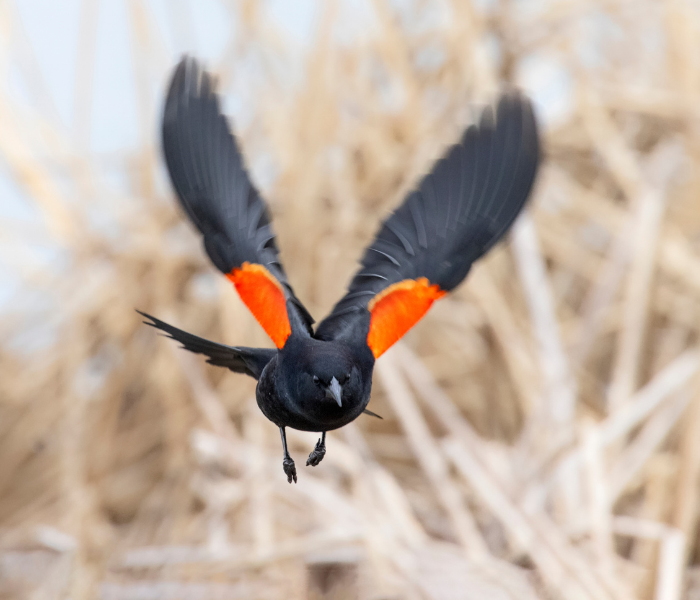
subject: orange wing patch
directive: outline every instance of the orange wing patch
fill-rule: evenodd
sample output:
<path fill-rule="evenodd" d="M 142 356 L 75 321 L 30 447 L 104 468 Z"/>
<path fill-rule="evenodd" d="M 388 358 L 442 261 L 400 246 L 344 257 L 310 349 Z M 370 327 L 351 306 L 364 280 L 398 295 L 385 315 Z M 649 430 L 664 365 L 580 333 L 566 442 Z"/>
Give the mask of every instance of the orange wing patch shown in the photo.
<path fill-rule="evenodd" d="M 246 262 L 239 268 L 235 268 L 226 276 L 233 282 L 240 297 L 278 348 L 282 348 L 291 333 L 291 328 L 287 312 L 284 291 L 278 280 L 262 265 Z"/>
<path fill-rule="evenodd" d="M 376 359 L 404 335 L 407 331 L 425 315 L 435 300 L 444 296 L 446 292 L 440 289 L 438 285 L 431 285 L 424 276 L 416 280 L 404 280 L 390 286 L 372 298 L 368 305 L 371 316 L 370 327 L 367 342 Z"/>

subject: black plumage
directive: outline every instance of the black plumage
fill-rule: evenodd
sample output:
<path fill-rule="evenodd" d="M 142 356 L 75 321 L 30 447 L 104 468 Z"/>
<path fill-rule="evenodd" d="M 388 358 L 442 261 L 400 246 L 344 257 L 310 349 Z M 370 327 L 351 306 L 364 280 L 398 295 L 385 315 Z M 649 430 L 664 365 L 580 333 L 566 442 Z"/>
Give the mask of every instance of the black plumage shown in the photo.
<path fill-rule="evenodd" d="M 181 205 L 193 223 L 203 235 L 205 249 L 213 264 L 225 274 L 245 262 L 264 265 L 283 287 L 286 299 L 290 301 L 302 325 L 310 332 L 313 319 L 295 296 L 281 264 L 268 209 L 249 177 L 245 167 L 242 155 L 222 113 L 218 96 L 214 93 L 212 77 L 200 68 L 194 59 L 186 57 L 179 64 L 175 71 L 167 94 L 162 123 L 162 147 L 169 174 Z"/>
<path fill-rule="evenodd" d="M 181 342 L 183 348 L 194 353 L 202 354 L 208 357 L 206 362 L 212 365 L 227 368 L 234 372 L 246 374 L 258 380 L 264 368 L 277 352 L 275 349 L 263 348 L 233 347 L 217 343 L 186 332 L 141 311 L 136 311 L 150 321 L 145 323 L 166 333 L 166 337 Z"/>
<path fill-rule="evenodd" d="M 501 239 L 523 207 L 531 191 L 539 161 L 539 144 L 536 123 L 530 102 L 518 92 L 503 94 L 495 110 L 485 109 L 479 124 L 469 127 L 458 144 L 453 145 L 383 225 L 362 260 L 346 294 L 313 332 L 313 319 L 293 293 L 281 263 L 267 207 L 247 175 L 243 159 L 220 108 L 211 77 L 187 57 L 177 67 L 168 92 L 163 119 L 163 148 L 167 167 L 181 205 L 203 236 L 205 250 L 216 267 L 232 279 L 243 299 L 278 346 L 278 350 L 226 346 L 192 335 L 145 314 L 150 324 L 180 342 L 186 350 L 207 355 L 209 363 L 257 378 L 257 402 L 264 415 L 280 428 L 284 450 L 283 466 L 289 481 L 296 481 L 296 467 L 286 448 L 285 427 L 323 433 L 306 464 L 316 466 L 325 455 L 325 432 L 347 424 L 363 413 L 378 416 L 368 410 L 374 360 L 422 316 L 435 299 L 455 288 L 466 276 L 472 264 Z"/>
<path fill-rule="evenodd" d="M 351 282 L 347 293 L 336 305 L 329 316 L 318 325 L 315 336 L 320 339 L 331 340 L 342 336 L 344 331 L 354 331 L 360 321 L 368 319 L 367 305 L 375 295 L 394 283 L 425 277 L 445 291 L 451 291 L 465 278 L 472 264 L 502 237 L 522 208 L 532 186 L 539 158 L 539 147 L 535 121 L 531 106 L 520 94 L 512 92 L 500 98 L 495 120 L 490 108 L 485 109 L 479 126 L 473 125 L 467 129 L 459 143 L 450 148 L 400 206 L 384 223 L 361 261 L 362 266 Z"/>

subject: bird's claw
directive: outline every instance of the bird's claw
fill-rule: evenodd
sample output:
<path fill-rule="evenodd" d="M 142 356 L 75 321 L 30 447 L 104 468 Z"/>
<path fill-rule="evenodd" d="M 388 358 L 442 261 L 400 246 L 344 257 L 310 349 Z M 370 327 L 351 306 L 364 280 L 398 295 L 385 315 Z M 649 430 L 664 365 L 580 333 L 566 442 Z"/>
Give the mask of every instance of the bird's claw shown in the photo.
<path fill-rule="evenodd" d="M 321 462 L 325 455 L 326 451 L 325 444 L 322 443 L 322 439 L 319 439 L 314 449 L 307 459 L 306 466 L 317 466 Z"/>
<path fill-rule="evenodd" d="M 297 475 L 294 460 L 290 457 L 286 457 L 283 461 L 283 468 L 286 475 L 287 475 L 288 481 L 291 485 L 292 481 L 297 484 Z"/>

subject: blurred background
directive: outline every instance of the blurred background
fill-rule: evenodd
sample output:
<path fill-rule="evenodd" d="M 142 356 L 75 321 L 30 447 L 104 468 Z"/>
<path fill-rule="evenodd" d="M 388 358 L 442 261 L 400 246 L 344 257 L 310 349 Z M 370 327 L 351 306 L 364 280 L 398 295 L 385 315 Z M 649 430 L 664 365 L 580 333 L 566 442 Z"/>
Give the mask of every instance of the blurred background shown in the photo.
<path fill-rule="evenodd" d="M 304 0 L 0 0 L 0 599 L 133 600 L 327 598 L 368 600 L 527 599 L 699 599 L 700 593 L 698 522 L 700 449 L 700 4 L 693 0 Z M 319 321 L 341 295 L 378 223 L 503 86 L 518 85 L 535 101 L 546 154 L 528 212 L 454 294 L 444 300 L 376 365 L 371 409 L 385 419 L 362 418 L 329 436 L 327 457 L 315 470 L 302 465 L 317 436 L 289 431 L 291 450 L 300 468 L 298 485 L 289 486 L 282 472 L 279 434 L 254 405 L 254 380 L 209 366 L 141 324 L 136 307 L 196 334 L 230 344 L 271 345 L 230 284 L 211 267 L 192 228 L 176 205 L 159 152 L 159 123 L 164 90 L 173 67 L 184 52 L 195 54 L 214 72 L 254 179 L 272 208 L 284 263 L 297 294 Z"/>

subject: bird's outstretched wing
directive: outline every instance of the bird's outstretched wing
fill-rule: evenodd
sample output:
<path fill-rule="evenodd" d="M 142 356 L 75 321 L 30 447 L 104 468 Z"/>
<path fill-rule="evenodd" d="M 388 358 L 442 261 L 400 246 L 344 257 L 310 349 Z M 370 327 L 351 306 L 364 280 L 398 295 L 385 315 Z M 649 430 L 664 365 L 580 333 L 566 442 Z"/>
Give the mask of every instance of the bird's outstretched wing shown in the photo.
<path fill-rule="evenodd" d="M 222 113 L 212 77 L 191 58 L 185 56 L 176 68 L 167 95 L 163 117 L 162 134 L 163 149 L 168 170 L 181 205 L 203 236 L 206 252 L 215 266 L 233 282 L 240 296 L 278 348 L 282 348 L 293 327 L 299 326 L 310 334 L 313 320 L 294 294 L 278 257 L 278 251 L 267 207 L 247 174 L 242 155 Z"/>
<path fill-rule="evenodd" d="M 239 347 L 233 347 L 216 343 L 181 330 L 141 311 L 136 311 L 147 319 L 144 323 L 165 332 L 166 336 L 181 343 L 183 348 L 191 352 L 206 355 L 210 364 L 227 368 L 234 372 L 247 374 L 258 380 L 265 366 L 277 352 L 275 349 Z"/>
<path fill-rule="evenodd" d="M 488 251 L 506 232 L 522 208 L 531 190 L 539 162 L 539 143 L 536 123 L 530 101 L 515 91 L 501 96 L 495 115 L 490 107 L 484 111 L 479 124 L 468 128 L 459 143 L 451 147 L 403 203 L 385 222 L 361 261 L 362 267 L 351 282 L 348 291 L 325 320 L 320 323 L 315 335 L 319 339 L 355 339 L 359 331 L 377 358 L 409 330 L 427 311 L 435 300 L 456 287 L 466 276 L 472 263 Z"/>

